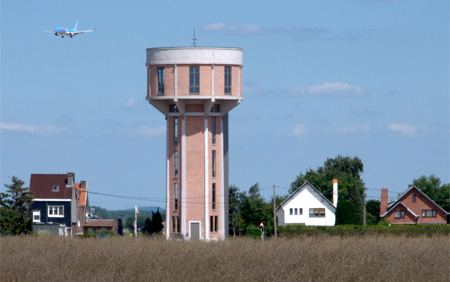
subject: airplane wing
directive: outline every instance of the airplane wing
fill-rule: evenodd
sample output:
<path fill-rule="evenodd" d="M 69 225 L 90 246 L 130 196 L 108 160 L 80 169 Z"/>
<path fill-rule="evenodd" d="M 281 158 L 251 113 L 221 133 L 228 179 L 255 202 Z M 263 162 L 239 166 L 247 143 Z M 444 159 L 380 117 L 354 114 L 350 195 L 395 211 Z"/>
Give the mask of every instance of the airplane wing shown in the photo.
<path fill-rule="evenodd" d="M 82 34 L 83 33 L 92 32 L 96 30 L 94 29 L 91 30 L 79 31 L 77 31 L 73 32 L 73 35 Z"/>

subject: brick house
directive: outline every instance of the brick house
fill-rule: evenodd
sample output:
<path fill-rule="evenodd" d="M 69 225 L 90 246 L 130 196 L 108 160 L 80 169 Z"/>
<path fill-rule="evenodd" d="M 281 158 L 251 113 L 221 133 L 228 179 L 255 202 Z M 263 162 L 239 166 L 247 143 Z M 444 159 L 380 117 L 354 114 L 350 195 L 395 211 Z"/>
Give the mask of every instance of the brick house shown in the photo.
<path fill-rule="evenodd" d="M 409 189 L 399 196 L 395 201 L 388 203 L 388 188 L 383 188 L 382 190 L 380 206 L 380 217 L 387 220 L 392 224 L 415 224 L 428 225 L 447 224 L 448 213 L 438 205 L 419 189 L 413 185 L 409 185 Z"/>
<path fill-rule="evenodd" d="M 86 182 L 75 183 L 75 174 L 70 172 L 66 174 L 32 174 L 30 180 L 30 189 L 33 199 L 29 211 L 33 221 L 33 231 L 46 230 L 59 235 L 66 236 L 74 236 L 77 234 L 82 234 L 83 230 L 82 226 L 86 220 L 86 210 L 88 205 L 87 186 Z"/>
<path fill-rule="evenodd" d="M 91 233 L 95 233 L 110 232 L 115 235 L 122 235 L 123 233 L 122 220 L 120 219 L 88 219 L 83 228 L 84 228 L 84 234 Z"/>

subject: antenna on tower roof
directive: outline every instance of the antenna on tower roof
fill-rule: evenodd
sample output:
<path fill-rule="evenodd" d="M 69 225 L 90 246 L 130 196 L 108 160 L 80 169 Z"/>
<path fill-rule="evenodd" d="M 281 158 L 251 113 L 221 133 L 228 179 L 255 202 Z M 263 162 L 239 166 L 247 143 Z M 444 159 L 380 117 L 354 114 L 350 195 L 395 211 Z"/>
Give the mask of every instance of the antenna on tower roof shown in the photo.
<path fill-rule="evenodd" d="M 197 46 L 196 41 L 197 39 L 195 35 L 195 28 L 193 31 L 193 37 L 192 38 L 193 42 L 193 46 L 196 47 Z"/>

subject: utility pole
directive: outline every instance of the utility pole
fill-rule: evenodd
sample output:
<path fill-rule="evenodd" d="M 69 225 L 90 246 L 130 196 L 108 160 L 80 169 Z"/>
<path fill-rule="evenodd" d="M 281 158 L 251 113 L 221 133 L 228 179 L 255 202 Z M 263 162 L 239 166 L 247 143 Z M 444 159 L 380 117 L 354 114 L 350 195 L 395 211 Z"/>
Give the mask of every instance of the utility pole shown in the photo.
<path fill-rule="evenodd" d="M 365 227 L 366 223 L 366 188 L 364 188 L 364 193 L 363 191 L 364 195 L 363 194 L 364 198 L 364 208 L 363 213 L 364 211 L 363 224 Z"/>
<path fill-rule="evenodd" d="M 276 211 L 275 194 L 275 185 L 273 185 L 273 208 L 274 224 L 274 231 L 275 239 L 277 239 L 277 228 L 276 215 Z"/>

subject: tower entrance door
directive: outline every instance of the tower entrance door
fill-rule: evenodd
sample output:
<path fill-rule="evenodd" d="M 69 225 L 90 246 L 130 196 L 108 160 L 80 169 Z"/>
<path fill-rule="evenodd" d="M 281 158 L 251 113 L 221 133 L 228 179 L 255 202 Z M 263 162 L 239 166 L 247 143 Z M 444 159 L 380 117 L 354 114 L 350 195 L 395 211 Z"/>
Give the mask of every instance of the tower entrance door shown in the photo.
<path fill-rule="evenodd" d="M 190 236 L 191 240 L 199 240 L 200 238 L 200 226 L 199 222 L 191 222 L 190 225 Z"/>

